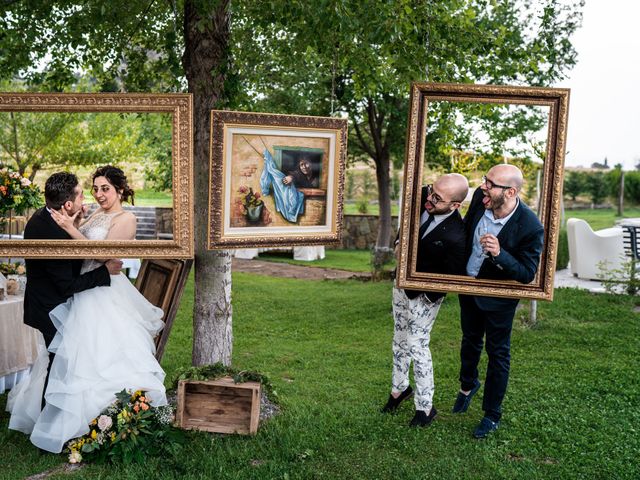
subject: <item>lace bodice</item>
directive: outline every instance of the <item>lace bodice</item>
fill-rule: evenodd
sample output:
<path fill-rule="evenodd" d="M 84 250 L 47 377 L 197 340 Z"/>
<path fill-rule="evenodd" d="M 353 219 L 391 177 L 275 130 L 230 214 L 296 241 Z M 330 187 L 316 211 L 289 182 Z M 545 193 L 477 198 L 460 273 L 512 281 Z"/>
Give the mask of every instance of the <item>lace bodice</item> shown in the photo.
<path fill-rule="evenodd" d="M 79 228 L 80 232 L 89 240 L 104 240 L 107 236 L 112 220 L 119 212 L 110 213 L 96 212 L 82 225 Z M 94 259 L 88 259 L 83 262 L 81 273 L 93 270 L 97 268 L 104 263 Z"/>

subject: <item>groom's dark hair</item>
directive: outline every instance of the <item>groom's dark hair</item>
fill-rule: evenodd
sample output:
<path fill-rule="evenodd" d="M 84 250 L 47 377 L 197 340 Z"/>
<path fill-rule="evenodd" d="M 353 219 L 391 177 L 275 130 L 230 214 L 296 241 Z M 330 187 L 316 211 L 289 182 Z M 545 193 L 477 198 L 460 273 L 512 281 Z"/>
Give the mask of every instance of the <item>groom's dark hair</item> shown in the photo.
<path fill-rule="evenodd" d="M 73 201 L 76 193 L 75 189 L 78 184 L 78 179 L 75 174 L 64 172 L 58 172 L 51 175 L 47 180 L 45 184 L 45 190 L 44 194 L 47 207 L 54 210 L 59 210 L 66 201 Z"/>

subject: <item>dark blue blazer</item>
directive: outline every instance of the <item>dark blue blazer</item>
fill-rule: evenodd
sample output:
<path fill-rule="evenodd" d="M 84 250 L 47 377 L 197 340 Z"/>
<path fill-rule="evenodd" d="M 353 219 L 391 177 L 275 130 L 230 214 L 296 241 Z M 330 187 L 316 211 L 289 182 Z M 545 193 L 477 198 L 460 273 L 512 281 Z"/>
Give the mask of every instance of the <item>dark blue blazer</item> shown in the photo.
<path fill-rule="evenodd" d="M 484 261 L 476 278 L 481 279 L 504 280 L 514 280 L 524 284 L 529 283 L 533 280 L 537 271 L 542 250 L 544 229 L 536 214 L 521 200 L 512 216 L 497 236 L 500 244 L 500 254 L 496 257 L 491 256 Z M 483 193 L 479 187 L 475 192 L 468 211 L 464 219 L 467 241 L 466 256 L 467 260 L 471 254 L 474 233 L 478 223 L 485 211 L 482 201 Z M 476 303 L 481 309 L 491 311 L 501 311 L 515 308 L 519 300 L 503 298 L 474 296 Z"/>

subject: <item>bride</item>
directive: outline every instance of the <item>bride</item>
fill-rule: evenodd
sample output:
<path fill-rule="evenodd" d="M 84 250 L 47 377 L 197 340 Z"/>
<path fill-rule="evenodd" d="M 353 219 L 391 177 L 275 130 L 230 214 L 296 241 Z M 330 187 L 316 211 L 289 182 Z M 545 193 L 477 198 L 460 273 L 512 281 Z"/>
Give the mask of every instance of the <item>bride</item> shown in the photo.
<path fill-rule="evenodd" d="M 111 277 L 111 286 L 96 287 L 76 294 L 65 303 L 57 306 L 49 314 L 58 331 L 48 350 L 55 353 L 45 394 L 46 406 L 41 410 L 41 401 L 49 355 L 43 346 L 30 375 L 11 391 L 7 406 L 11 414 L 9 428 L 29 434 L 32 443 L 41 449 L 56 453 L 60 453 L 66 442 L 89 432 L 89 423 L 115 400 L 115 394 L 123 389 L 146 390 L 154 406 L 167 405 L 164 384 L 164 373 L 154 356 L 155 350 L 154 337 L 163 328 L 162 311 L 147 301 L 123 274 Z M 53 219 L 75 239 L 108 240 L 134 240 L 136 230 L 136 217 L 122 208 L 122 201 L 133 200 L 133 193 L 122 170 L 112 166 L 97 168 L 93 176 L 92 194 L 100 208 L 78 227 L 78 213 L 72 217 L 52 210 Z M 96 268 L 103 264 L 101 260 L 90 259 L 83 262 L 82 273 Z"/>

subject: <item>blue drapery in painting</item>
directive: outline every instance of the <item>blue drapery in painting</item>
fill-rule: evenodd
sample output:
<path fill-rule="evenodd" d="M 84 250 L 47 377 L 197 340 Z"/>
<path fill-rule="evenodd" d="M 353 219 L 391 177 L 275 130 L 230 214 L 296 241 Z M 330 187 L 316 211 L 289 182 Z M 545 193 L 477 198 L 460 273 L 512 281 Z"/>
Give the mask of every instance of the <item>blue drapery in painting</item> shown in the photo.
<path fill-rule="evenodd" d="M 273 190 L 276 210 L 289 222 L 296 223 L 298 215 L 304 214 L 304 194 L 295 188 L 292 182 L 286 186 L 283 182 L 285 174 L 276 167 L 273 157 L 266 148 L 263 155 L 264 165 L 260 180 L 260 185 L 263 195 L 269 195 L 271 187 Z"/>

